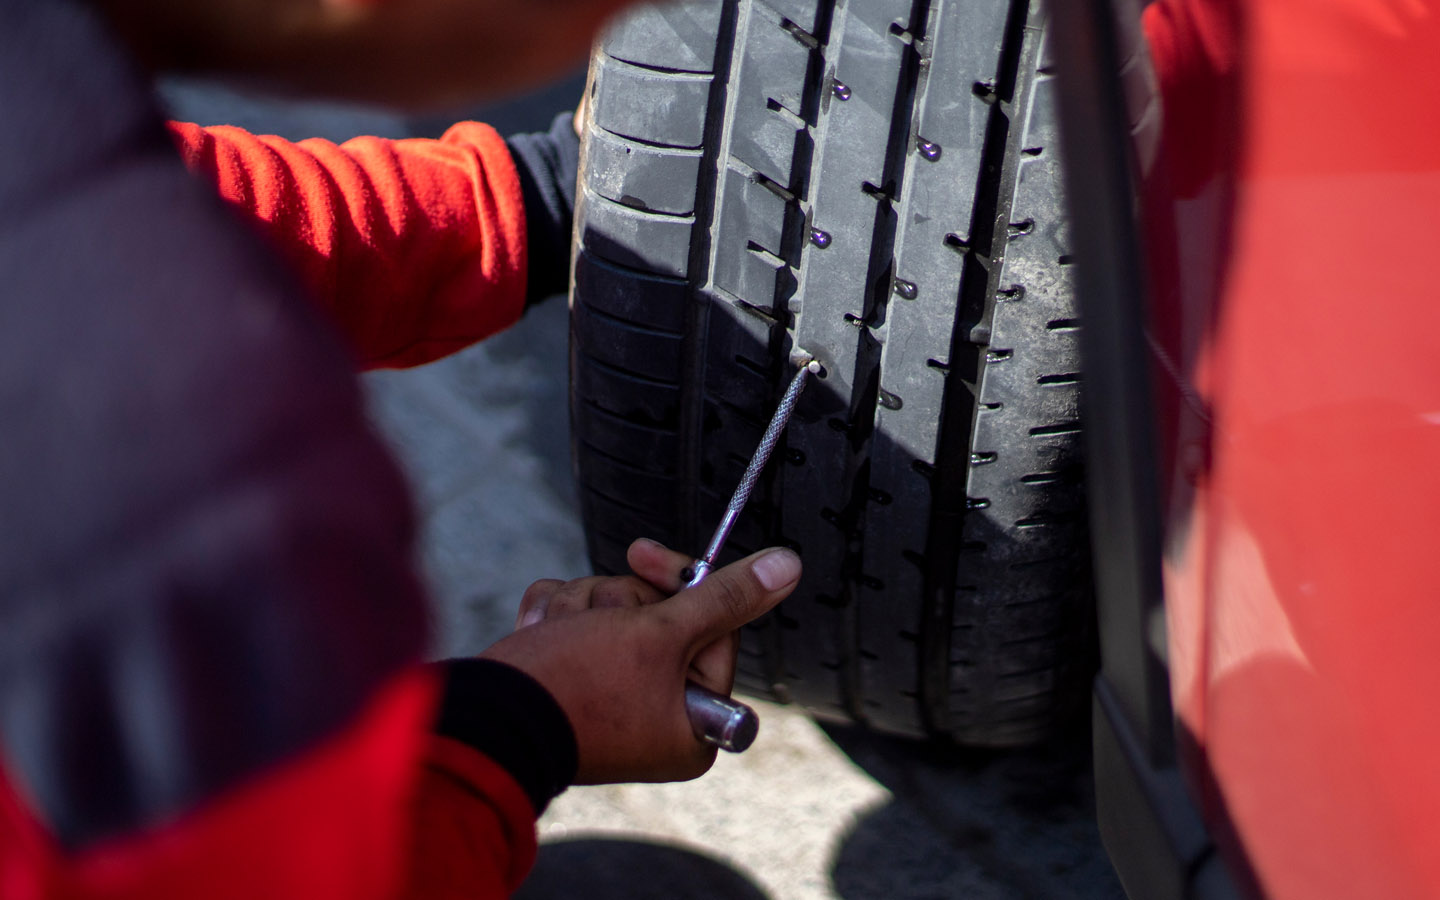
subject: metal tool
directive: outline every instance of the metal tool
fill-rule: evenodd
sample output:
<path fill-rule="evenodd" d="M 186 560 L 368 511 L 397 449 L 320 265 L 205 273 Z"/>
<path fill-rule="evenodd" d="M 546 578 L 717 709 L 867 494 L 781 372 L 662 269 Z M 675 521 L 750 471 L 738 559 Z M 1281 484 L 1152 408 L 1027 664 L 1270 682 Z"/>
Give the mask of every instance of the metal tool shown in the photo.
<path fill-rule="evenodd" d="M 699 585 L 714 567 L 716 559 L 752 492 L 760 474 L 771 455 L 793 412 L 808 375 L 820 373 L 820 365 L 807 355 L 799 361 L 800 370 L 793 378 L 754 453 L 703 556 L 693 564 L 693 573 L 682 590 Z M 727 751 L 740 752 L 748 748 L 758 734 L 759 720 L 754 710 L 748 705 L 687 681 L 685 696 L 687 711 L 693 729 L 698 737 Z"/>

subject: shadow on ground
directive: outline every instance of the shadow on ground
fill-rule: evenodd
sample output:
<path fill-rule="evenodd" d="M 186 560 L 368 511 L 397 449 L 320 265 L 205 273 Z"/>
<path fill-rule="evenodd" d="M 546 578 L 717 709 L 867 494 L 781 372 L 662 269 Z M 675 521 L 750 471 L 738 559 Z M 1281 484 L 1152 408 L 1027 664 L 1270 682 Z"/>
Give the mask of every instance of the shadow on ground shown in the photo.
<path fill-rule="evenodd" d="M 1087 735 L 1081 728 L 1038 748 L 1023 751 L 977 752 L 880 737 L 850 727 L 816 726 L 798 712 L 771 706 L 764 712 L 773 743 L 756 745 L 753 758 L 726 760 L 697 785 L 626 786 L 561 797 L 541 828 L 550 837 L 542 844 L 535 873 L 520 897 L 541 900 L 582 895 L 593 900 L 627 900 L 634 897 L 771 897 L 777 900 L 1014 900 L 1123 900 L 1123 893 L 1109 865 L 1096 829 Z"/>
<path fill-rule="evenodd" d="M 1038 747 L 1017 751 L 978 751 L 879 737 L 851 727 L 825 726 L 826 733 L 853 762 L 892 793 L 894 800 L 863 817 L 839 841 L 831 871 L 835 894 L 847 900 L 949 897 L 984 898 L 1074 898 L 1123 900 L 1124 895 L 1103 851 L 1095 819 L 1088 730 L 1082 725 Z"/>
<path fill-rule="evenodd" d="M 562 898 L 626 898 L 630 900 L 769 900 L 769 896 L 746 877 L 723 862 L 703 854 L 673 846 L 645 841 L 616 839 L 578 839 L 546 843 L 528 880 L 514 896 L 515 900 L 558 900 Z"/>

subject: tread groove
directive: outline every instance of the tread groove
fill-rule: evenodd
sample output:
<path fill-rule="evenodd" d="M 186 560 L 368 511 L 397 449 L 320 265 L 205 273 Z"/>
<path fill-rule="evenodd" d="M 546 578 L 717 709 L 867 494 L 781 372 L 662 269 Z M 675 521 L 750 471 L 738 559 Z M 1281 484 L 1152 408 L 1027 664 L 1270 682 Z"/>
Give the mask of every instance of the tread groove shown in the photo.
<path fill-rule="evenodd" d="M 631 428 L 668 436 L 674 436 L 678 433 L 672 429 L 668 429 L 645 422 L 633 420 L 600 405 L 592 399 L 580 397 L 578 401 L 595 414 L 612 420 L 616 423 Z"/>
<path fill-rule="evenodd" d="M 592 305 L 578 298 L 574 303 L 585 308 L 586 314 L 611 323 L 623 329 L 636 333 L 671 339 L 679 339 L 684 337 L 682 332 L 672 332 L 657 328 L 652 325 L 639 323 L 598 309 Z"/>
<path fill-rule="evenodd" d="M 678 385 L 627 370 L 602 361 L 585 352 L 582 347 L 579 352 L 589 364 L 601 371 L 607 372 L 619 378 L 651 386 L 666 388 L 672 390 L 678 389 Z"/>
<path fill-rule="evenodd" d="M 680 549 L 699 554 L 701 500 L 699 494 L 703 454 L 704 382 L 706 361 L 703 350 L 708 332 L 709 307 L 702 294 L 711 248 L 711 236 L 720 188 L 722 164 L 720 134 L 723 123 L 712 114 L 706 116 L 694 217 L 697 224 L 692 233 L 686 267 L 689 298 L 685 313 L 685 336 L 682 348 L 683 370 L 680 374 L 682 383 L 689 386 L 681 398 L 679 488 L 676 492 L 676 516 L 680 524 L 676 541 Z M 739 9 L 736 0 L 726 0 L 721 11 L 716 40 L 714 73 L 707 100 L 707 111 L 723 108 L 730 96 L 729 82 Z"/>
<path fill-rule="evenodd" d="M 616 467 L 648 477 L 655 477 L 667 479 L 673 479 L 672 475 L 647 469 L 628 460 L 622 459 L 596 446 L 584 438 L 578 438 L 577 442 L 578 446 L 588 453 L 605 460 Z"/>
<path fill-rule="evenodd" d="M 925 595 L 937 607 L 927 612 L 927 620 L 952 621 L 955 614 L 954 591 L 960 559 L 968 542 L 964 534 L 965 508 L 973 469 L 967 464 L 978 422 L 988 351 L 988 341 L 1001 272 L 987 261 L 1004 255 L 1018 165 L 1018 139 L 1010 140 L 1017 88 L 1025 88 L 1024 65 L 1038 56 L 1037 40 L 1026 41 L 1026 27 L 1031 11 L 1026 0 L 1011 0 L 1008 6 L 996 82 L 986 82 L 980 99 L 989 106 L 974 205 L 961 267 L 960 307 L 948 357 L 954 370 L 976 373 L 964 386 L 949 390 L 941 413 L 937 471 L 925 557 L 931 563 L 926 575 Z M 948 671 L 945 662 L 952 654 L 953 631 L 933 629 L 922 643 L 922 702 L 932 730 L 951 732 Z M 972 331 L 985 334 L 986 344 L 971 342 Z"/>

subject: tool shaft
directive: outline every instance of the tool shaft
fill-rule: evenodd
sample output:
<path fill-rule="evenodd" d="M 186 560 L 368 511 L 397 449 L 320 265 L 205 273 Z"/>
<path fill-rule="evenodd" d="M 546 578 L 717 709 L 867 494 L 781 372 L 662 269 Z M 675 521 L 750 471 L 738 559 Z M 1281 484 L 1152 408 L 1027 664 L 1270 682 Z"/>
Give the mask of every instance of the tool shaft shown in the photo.
<path fill-rule="evenodd" d="M 703 574 L 713 567 L 715 560 L 739 517 L 792 414 L 809 372 L 808 367 L 802 367 L 792 380 L 748 464 L 746 469 L 729 502 L 725 515 L 715 531 L 705 552 L 695 567 L 695 576 L 686 587 L 698 584 Z"/>
<path fill-rule="evenodd" d="M 688 589 L 701 583 L 713 569 L 716 559 L 750 496 L 793 412 L 810 370 L 808 361 L 793 378 L 755 451 L 703 556 L 694 563 L 692 575 L 683 589 Z M 688 681 L 685 689 L 687 712 L 697 736 L 729 752 L 740 752 L 749 747 L 758 730 L 758 715 L 747 705 Z"/>

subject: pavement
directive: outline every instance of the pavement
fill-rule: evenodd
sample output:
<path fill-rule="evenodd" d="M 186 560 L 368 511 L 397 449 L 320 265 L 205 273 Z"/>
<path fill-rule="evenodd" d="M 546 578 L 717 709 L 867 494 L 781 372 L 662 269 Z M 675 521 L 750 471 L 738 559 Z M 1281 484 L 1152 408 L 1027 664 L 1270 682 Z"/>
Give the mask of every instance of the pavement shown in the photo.
<path fill-rule="evenodd" d="M 526 900 L 586 897 L 596 900 L 914 900 L 1014 898 L 1097 900 L 1124 898 L 1095 829 L 1087 734 L 1082 729 L 1029 752 L 1007 754 L 967 752 L 878 737 L 841 725 L 818 723 L 794 708 L 755 701 L 763 722 L 760 736 L 748 753 L 722 756 L 710 774 L 690 784 L 574 787 L 557 799 L 539 822 L 541 849 L 534 871 L 517 896 Z M 402 460 L 415 492 L 423 526 L 417 559 L 433 595 L 437 657 L 475 653 L 509 631 L 523 588 L 539 577 L 571 578 L 589 573 L 569 457 L 567 410 L 567 312 L 562 298 L 543 303 L 512 330 L 437 364 L 364 377 L 375 421 Z M 410 116 L 356 107 L 254 98 L 208 84 L 172 81 L 166 86 L 175 116 L 207 124 L 230 124 L 289 137 L 434 134 L 462 113 Z M 462 114 L 482 117 L 506 132 L 545 128 L 553 114 L 580 95 L 580 81 L 572 78 L 530 95 Z"/>

